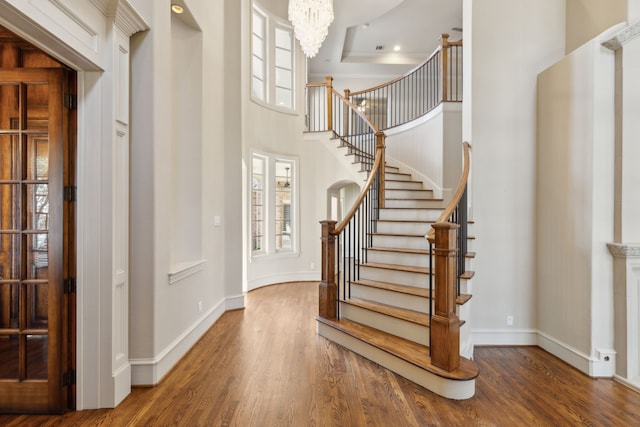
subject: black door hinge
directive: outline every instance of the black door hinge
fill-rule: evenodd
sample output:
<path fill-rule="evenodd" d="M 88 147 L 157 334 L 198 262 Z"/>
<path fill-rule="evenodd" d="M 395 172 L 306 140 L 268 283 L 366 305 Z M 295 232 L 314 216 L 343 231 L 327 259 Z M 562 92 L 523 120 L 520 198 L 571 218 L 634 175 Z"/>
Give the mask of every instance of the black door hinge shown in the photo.
<path fill-rule="evenodd" d="M 72 110 L 77 108 L 77 95 L 67 93 L 63 95 L 63 104 L 65 108 Z"/>
<path fill-rule="evenodd" d="M 77 187 L 73 186 L 65 186 L 64 189 L 64 199 L 65 201 L 76 202 L 77 192 Z"/>
<path fill-rule="evenodd" d="M 72 371 L 68 371 L 63 374 L 63 386 L 66 387 L 77 384 L 76 383 L 76 371 L 74 370 L 70 370 Z"/>
<path fill-rule="evenodd" d="M 76 293 L 76 279 L 74 278 L 64 279 L 64 292 L 65 294 L 69 294 Z"/>

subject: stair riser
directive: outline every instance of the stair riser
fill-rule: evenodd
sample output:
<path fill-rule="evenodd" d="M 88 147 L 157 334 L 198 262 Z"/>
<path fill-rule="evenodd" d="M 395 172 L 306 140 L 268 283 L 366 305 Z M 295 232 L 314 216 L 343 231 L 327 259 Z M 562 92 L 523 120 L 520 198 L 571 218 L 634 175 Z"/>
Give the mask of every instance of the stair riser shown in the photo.
<path fill-rule="evenodd" d="M 398 374 L 441 396 L 451 399 L 467 399 L 473 397 L 475 390 L 475 380 L 460 381 L 447 379 L 433 374 L 377 348 L 322 323 L 318 321 L 317 326 L 317 333 L 322 336 Z"/>
<path fill-rule="evenodd" d="M 429 200 L 433 198 L 433 190 L 417 190 L 395 189 L 391 189 L 385 188 L 385 197 L 389 199 L 412 199 Z"/>
<path fill-rule="evenodd" d="M 368 251 L 367 256 L 367 262 L 386 264 L 394 264 L 407 266 L 424 267 L 429 267 L 429 255 L 423 254 L 418 254 L 404 253 L 381 251 L 376 250 L 374 251 Z"/>
<path fill-rule="evenodd" d="M 406 234 L 425 235 L 431 227 L 432 222 L 403 222 L 381 221 L 377 221 L 377 233 L 402 234 Z"/>
<path fill-rule="evenodd" d="M 436 208 L 432 209 L 413 210 L 409 209 L 387 209 L 391 207 L 387 205 L 387 208 L 380 209 L 380 219 L 385 220 L 399 220 L 432 221 L 437 220 L 440 215 L 442 210 Z"/>
<path fill-rule="evenodd" d="M 383 331 L 415 342 L 424 345 L 429 345 L 429 331 L 427 327 L 372 311 L 348 304 L 340 303 L 340 309 L 341 317 L 347 319 L 378 329 Z"/>
<path fill-rule="evenodd" d="M 411 181 L 411 175 L 397 173 L 386 171 L 385 174 L 385 180 L 404 181 Z"/>
<path fill-rule="evenodd" d="M 385 183 L 385 190 L 422 190 L 423 186 L 422 182 L 416 181 L 406 181 L 387 180 Z"/>
<path fill-rule="evenodd" d="M 440 203 L 439 202 L 427 199 L 398 199 L 388 198 L 385 201 L 385 208 L 411 208 L 415 209 L 424 208 L 439 207 Z"/>
<path fill-rule="evenodd" d="M 394 306 L 424 313 L 428 313 L 429 307 L 429 299 L 421 297 L 383 289 L 355 284 L 351 284 L 351 296 L 356 298 L 365 299 L 371 301 Z"/>
<path fill-rule="evenodd" d="M 385 282 L 404 285 L 426 288 L 429 286 L 429 275 L 427 274 L 404 271 L 392 270 L 381 268 L 375 268 L 364 266 L 360 266 L 360 278 L 362 279 Z"/>
<path fill-rule="evenodd" d="M 428 249 L 428 241 L 424 237 L 420 236 L 411 237 L 407 236 L 379 235 L 373 235 L 373 247 L 390 248 L 401 248 L 425 250 Z"/>

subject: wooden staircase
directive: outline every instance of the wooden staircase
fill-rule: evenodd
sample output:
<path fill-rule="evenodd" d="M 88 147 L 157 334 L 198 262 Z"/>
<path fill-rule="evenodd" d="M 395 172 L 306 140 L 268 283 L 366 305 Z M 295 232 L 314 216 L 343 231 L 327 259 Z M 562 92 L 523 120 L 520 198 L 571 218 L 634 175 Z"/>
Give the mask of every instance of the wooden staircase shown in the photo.
<path fill-rule="evenodd" d="M 388 163 L 385 167 L 385 207 L 380 209 L 375 232 L 370 233 L 372 245 L 365 250 L 359 268 L 358 276 L 339 288 L 338 319 L 317 318 L 317 329 L 319 334 L 403 376 L 440 395 L 453 399 L 465 399 L 473 396 L 478 369 L 472 361 L 461 357 L 460 367 L 450 372 L 433 365 L 430 358 L 429 339 L 430 318 L 429 306 L 434 304 L 429 290 L 430 262 L 431 255 L 425 235 L 443 211 L 443 200 L 434 199 L 432 190 L 424 188 L 423 183 L 412 179 L 410 174 L 404 173 Z M 465 267 L 461 289 L 466 289 L 467 281 L 473 277 L 473 272 Z M 458 307 L 467 303 L 471 296 L 462 292 L 455 300 Z M 473 258 L 473 253 L 467 253 L 467 260 Z M 458 326 L 464 327 L 465 322 L 463 318 Z"/>

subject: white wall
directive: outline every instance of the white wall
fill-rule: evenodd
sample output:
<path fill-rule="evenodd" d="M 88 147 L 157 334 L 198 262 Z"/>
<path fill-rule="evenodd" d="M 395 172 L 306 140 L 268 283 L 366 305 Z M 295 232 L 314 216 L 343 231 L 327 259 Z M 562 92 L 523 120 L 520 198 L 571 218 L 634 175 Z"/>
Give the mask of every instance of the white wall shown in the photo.
<path fill-rule="evenodd" d="M 475 344 L 535 344 L 536 312 L 535 248 L 536 130 L 536 79 L 538 73 L 563 56 L 564 50 L 565 3 L 561 1 L 547 0 L 532 2 L 506 0 L 463 1 L 465 37 L 464 57 L 466 73 L 463 126 L 463 136 L 472 144 L 472 182 L 470 198 L 475 238 L 473 249 L 477 254 L 474 264 L 472 326 Z M 514 327 L 507 328 L 506 319 L 511 314 L 514 318 Z"/>
<path fill-rule="evenodd" d="M 614 361 L 611 356 L 609 363 L 600 360 L 602 354 L 610 355 L 613 348 L 613 262 L 605 244 L 613 240 L 614 140 L 615 133 L 614 110 L 615 62 L 614 53 L 602 46 L 600 37 L 583 45 L 572 53 L 540 74 L 538 85 L 537 216 L 537 275 L 538 328 L 542 336 L 541 345 L 590 375 L 613 376 Z"/>
<path fill-rule="evenodd" d="M 426 115 L 408 124 L 387 130 L 386 147 L 386 154 L 388 162 L 412 174 L 415 179 L 421 179 L 427 188 L 433 189 L 435 197 L 448 199 L 458 183 L 462 169 L 462 103 L 443 103 Z"/>
<path fill-rule="evenodd" d="M 616 24 L 626 21 L 628 0 L 566 0 L 566 24 L 567 28 L 566 41 L 566 53 L 571 52 L 583 44 L 588 42 L 601 33 Z"/>
<path fill-rule="evenodd" d="M 241 222 L 236 213 L 241 209 L 241 198 L 234 190 L 242 179 L 239 108 L 232 108 L 239 92 L 225 88 L 233 85 L 233 78 L 239 74 L 240 61 L 232 55 L 239 50 L 239 33 L 236 26 L 224 26 L 225 14 L 239 14 L 240 7 L 235 1 L 215 2 L 192 0 L 185 2 L 191 27 L 171 23 L 170 1 L 136 0 L 135 4 L 149 22 L 151 30 L 134 38 L 132 49 L 132 119 L 134 123 L 132 144 L 131 227 L 131 348 L 134 384 L 156 384 L 225 310 L 243 306 L 241 283 L 241 250 L 235 243 L 241 234 Z M 184 37 L 195 39 L 194 50 L 171 49 L 172 43 L 181 44 Z M 172 206 L 185 200 L 192 211 L 176 211 Z M 179 221 L 191 220 L 186 229 L 176 229 Z M 174 104 L 184 106 L 180 111 L 175 111 Z M 220 226 L 213 223 L 216 216 L 220 218 Z M 182 67 L 195 69 L 182 73 Z M 183 240 L 182 232 L 192 238 Z"/>

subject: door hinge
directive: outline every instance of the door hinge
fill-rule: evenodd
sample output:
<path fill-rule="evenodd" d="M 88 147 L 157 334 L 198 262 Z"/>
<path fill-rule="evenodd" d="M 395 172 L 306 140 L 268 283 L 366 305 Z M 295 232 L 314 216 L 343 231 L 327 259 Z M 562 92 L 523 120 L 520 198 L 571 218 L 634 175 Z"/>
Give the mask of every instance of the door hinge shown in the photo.
<path fill-rule="evenodd" d="M 77 108 L 77 95 L 67 93 L 63 95 L 63 104 L 65 108 L 72 110 Z"/>
<path fill-rule="evenodd" d="M 77 187 L 73 186 L 65 186 L 64 189 L 64 199 L 65 201 L 76 202 L 76 199 Z"/>
<path fill-rule="evenodd" d="M 64 292 L 65 294 L 69 294 L 76 293 L 76 279 L 74 278 L 64 279 Z"/>
<path fill-rule="evenodd" d="M 77 384 L 76 383 L 76 372 L 75 370 L 71 370 L 64 373 L 63 374 L 63 386 L 65 387 L 69 386 Z"/>

